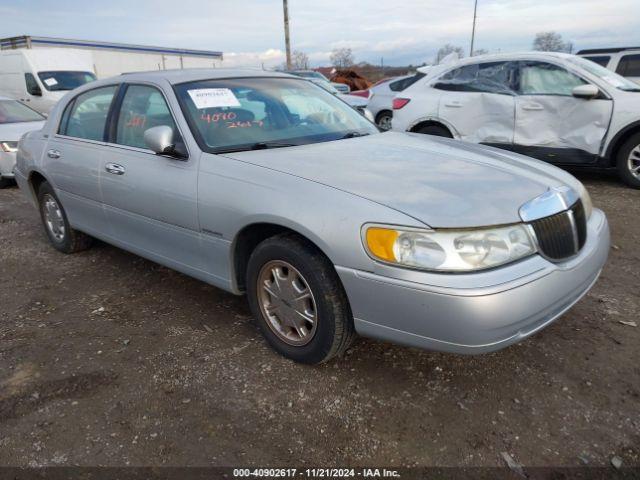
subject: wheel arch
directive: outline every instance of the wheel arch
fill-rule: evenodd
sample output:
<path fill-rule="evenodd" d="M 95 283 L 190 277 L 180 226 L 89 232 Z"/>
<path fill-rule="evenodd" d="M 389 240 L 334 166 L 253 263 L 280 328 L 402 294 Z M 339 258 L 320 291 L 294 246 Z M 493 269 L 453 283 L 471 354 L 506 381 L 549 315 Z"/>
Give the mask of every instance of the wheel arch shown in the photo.
<path fill-rule="evenodd" d="M 456 129 L 448 122 L 436 117 L 426 117 L 417 120 L 411 124 L 407 130 L 409 132 L 415 132 L 419 129 L 425 126 L 436 126 L 441 127 L 447 129 L 450 133 L 452 138 L 459 138 L 459 135 Z"/>
<path fill-rule="evenodd" d="M 630 137 L 640 132 L 640 119 L 628 125 L 616 133 L 616 134 L 610 142 L 606 150 L 605 157 L 607 159 L 609 166 L 615 166 L 619 150 Z"/>
<path fill-rule="evenodd" d="M 315 248 L 326 257 L 334 264 L 327 252 L 327 245 L 316 236 L 302 226 L 289 224 L 289 222 L 272 219 L 263 219 L 248 224 L 241 228 L 235 236 L 231 246 L 231 282 L 233 290 L 237 293 L 243 293 L 246 289 L 246 272 L 249 259 L 251 254 L 260 243 L 265 240 L 272 237 L 285 234 L 293 234 L 302 238 Z"/>
<path fill-rule="evenodd" d="M 32 197 L 37 203 L 38 196 L 38 192 L 41 185 L 45 182 L 51 183 L 43 173 L 36 169 L 30 171 L 27 177 L 27 181 L 31 192 Z"/>

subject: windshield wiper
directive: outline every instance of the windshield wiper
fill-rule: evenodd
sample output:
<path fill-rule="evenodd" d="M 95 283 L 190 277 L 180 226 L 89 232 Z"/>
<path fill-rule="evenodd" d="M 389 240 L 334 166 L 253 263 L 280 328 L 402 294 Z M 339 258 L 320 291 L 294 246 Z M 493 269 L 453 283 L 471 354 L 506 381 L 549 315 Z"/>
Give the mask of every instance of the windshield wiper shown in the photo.
<path fill-rule="evenodd" d="M 298 146 L 298 144 L 282 142 L 270 141 L 265 142 L 258 142 L 253 144 L 248 147 L 248 149 L 253 150 L 265 149 L 272 148 L 281 148 L 294 146 Z"/>
<path fill-rule="evenodd" d="M 369 133 L 363 133 L 356 131 L 350 131 L 340 138 L 342 139 L 346 139 L 360 137 L 370 135 Z"/>
<path fill-rule="evenodd" d="M 265 142 L 257 142 L 252 144 L 236 146 L 219 148 L 214 150 L 213 152 L 218 154 L 240 152 L 245 151 L 266 149 L 273 148 L 281 148 L 295 146 L 299 146 L 299 144 L 280 142 L 272 142 L 269 141 Z"/>

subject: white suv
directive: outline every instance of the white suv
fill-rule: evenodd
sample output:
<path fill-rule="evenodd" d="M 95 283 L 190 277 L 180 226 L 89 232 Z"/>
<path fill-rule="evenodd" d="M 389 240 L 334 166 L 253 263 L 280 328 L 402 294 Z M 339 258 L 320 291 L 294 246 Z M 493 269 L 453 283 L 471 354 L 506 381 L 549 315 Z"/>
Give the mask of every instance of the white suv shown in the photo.
<path fill-rule="evenodd" d="M 616 167 L 624 181 L 635 188 L 640 188 L 640 86 L 586 59 L 572 55 L 557 53 L 538 52 L 532 53 L 479 56 L 432 68 L 426 76 L 394 98 L 392 130 L 431 134 L 486 144 L 518 152 L 553 163 L 568 166 Z"/>
<path fill-rule="evenodd" d="M 588 59 L 637 83 L 640 83 L 640 47 L 630 48 L 609 48 L 582 50 L 576 54 Z"/>

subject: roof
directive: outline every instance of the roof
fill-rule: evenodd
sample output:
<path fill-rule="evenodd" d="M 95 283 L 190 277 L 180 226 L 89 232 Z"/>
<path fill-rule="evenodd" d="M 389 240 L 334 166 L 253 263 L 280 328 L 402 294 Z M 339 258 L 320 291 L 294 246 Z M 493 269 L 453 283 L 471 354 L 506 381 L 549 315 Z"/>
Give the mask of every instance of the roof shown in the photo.
<path fill-rule="evenodd" d="M 98 81 L 101 82 L 111 83 L 116 79 L 120 81 L 142 81 L 152 79 L 163 79 L 172 84 L 176 84 L 201 80 L 232 78 L 269 77 L 300 78 L 293 75 L 280 72 L 246 68 L 191 68 L 189 69 L 179 69 L 157 70 L 145 72 L 136 72 L 128 73 Z M 95 81 L 90 84 L 96 84 Z"/>
<path fill-rule="evenodd" d="M 638 47 L 622 47 L 606 48 L 588 49 L 584 49 L 577 52 L 578 55 L 593 54 L 601 54 L 616 53 L 628 50 L 640 50 L 640 46 Z"/>
<path fill-rule="evenodd" d="M 57 47 L 69 47 L 111 50 L 128 51 L 143 53 L 151 53 L 190 56 L 207 57 L 211 58 L 222 59 L 223 55 L 222 51 L 217 51 L 186 49 L 117 43 L 47 37 L 27 36 L 0 38 L 0 49 L 32 48 L 34 46 Z"/>

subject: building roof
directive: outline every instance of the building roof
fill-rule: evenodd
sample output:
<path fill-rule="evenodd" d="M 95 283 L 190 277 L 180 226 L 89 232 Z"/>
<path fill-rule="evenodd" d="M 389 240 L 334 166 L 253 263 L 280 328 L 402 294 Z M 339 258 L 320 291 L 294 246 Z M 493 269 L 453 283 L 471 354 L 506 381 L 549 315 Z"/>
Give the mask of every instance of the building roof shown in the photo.
<path fill-rule="evenodd" d="M 46 37 L 28 36 L 19 36 L 0 39 L 0 49 L 4 50 L 6 49 L 29 48 L 40 46 L 47 47 L 62 47 L 83 48 L 126 51 L 144 53 L 152 53 L 174 55 L 206 57 L 209 58 L 222 59 L 224 54 L 220 51 L 213 51 L 175 48 L 151 46 L 117 43 L 70 39 Z"/>

